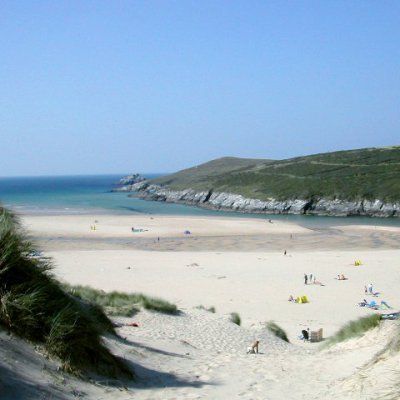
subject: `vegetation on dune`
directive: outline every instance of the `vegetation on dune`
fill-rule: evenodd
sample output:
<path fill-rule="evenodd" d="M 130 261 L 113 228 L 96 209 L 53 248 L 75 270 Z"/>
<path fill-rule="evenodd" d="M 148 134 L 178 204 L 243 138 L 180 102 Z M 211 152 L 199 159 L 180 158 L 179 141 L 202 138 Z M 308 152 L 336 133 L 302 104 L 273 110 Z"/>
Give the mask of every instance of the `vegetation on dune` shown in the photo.
<path fill-rule="evenodd" d="M 264 200 L 271 198 L 282 200 L 287 199 L 308 199 L 317 198 L 354 200 L 367 199 L 373 200 L 400 201 L 400 146 L 393 147 L 364 149 L 327 153 L 276 161 L 266 160 L 251 160 L 236 158 L 223 158 L 153 180 L 154 183 L 165 185 L 170 188 L 179 190 L 190 188 L 197 190 L 237 193 L 246 197 Z"/>
<path fill-rule="evenodd" d="M 135 314 L 142 308 L 149 310 L 167 314 L 178 314 L 178 309 L 175 305 L 164 300 L 147 296 L 139 293 L 133 293 L 131 294 L 114 291 L 109 293 L 86 286 L 75 286 L 65 285 L 68 292 L 74 296 L 88 302 L 94 303 L 103 308 L 108 315 L 117 315 L 129 317 Z"/>
<path fill-rule="evenodd" d="M 232 312 L 230 315 L 230 321 L 235 324 L 240 326 L 241 324 L 241 320 L 240 315 L 236 312 Z"/>
<path fill-rule="evenodd" d="M 269 321 L 266 326 L 269 331 L 279 338 L 287 342 L 289 342 L 289 340 L 285 331 L 273 321 Z"/>
<path fill-rule="evenodd" d="M 200 305 L 196 307 L 198 309 L 207 311 L 212 313 L 216 313 L 216 308 L 214 306 L 206 307 L 202 305 Z"/>
<path fill-rule="evenodd" d="M 124 362 L 110 353 L 101 341 L 101 335 L 107 332 L 114 332 L 112 325 L 100 307 L 79 299 L 65 292 L 61 286 L 50 274 L 51 265 L 47 259 L 31 256 L 35 251 L 32 245 L 24 236 L 15 217 L 5 209 L 0 208 L 0 324 L 6 329 L 21 337 L 43 345 L 49 354 L 59 357 L 64 370 L 80 375 L 88 372 L 92 372 L 113 377 L 123 376 L 132 377 L 132 373 Z"/>
<path fill-rule="evenodd" d="M 363 317 L 356 320 L 351 321 L 346 324 L 336 333 L 327 340 L 326 344 L 329 345 L 344 341 L 354 337 L 358 337 L 361 336 L 369 330 L 374 328 L 378 326 L 381 320 L 381 316 L 378 314 L 374 314 L 369 316 Z"/>

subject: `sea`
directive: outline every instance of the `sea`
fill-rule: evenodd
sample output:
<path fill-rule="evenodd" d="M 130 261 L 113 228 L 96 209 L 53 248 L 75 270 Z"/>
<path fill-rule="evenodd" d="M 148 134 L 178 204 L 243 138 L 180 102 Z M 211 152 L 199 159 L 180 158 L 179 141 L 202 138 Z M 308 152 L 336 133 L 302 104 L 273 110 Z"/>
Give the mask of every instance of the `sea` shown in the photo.
<path fill-rule="evenodd" d="M 400 226 L 400 218 L 337 217 L 333 217 L 298 215 L 281 215 L 247 214 L 209 210 L 191 206 L 144 200 L 133 197 L 128 197 L 128 193 L 111 192 L 117 186 L 119 179 L 128 174 L 119 174 L 117 175 L 53 176 L 35 177 L 0 177 L 0 203 L 18 214 L 110 214 L 129 214 L 203 216 L 214 216 L 236 218 L 251 217 L 265 219 L 290 221 L 310 228 L 322 228 L 331 226 L 355 224 L 382 226 Z M 141 174 L 148 179 L 153 178 L 163 174 Z"/>

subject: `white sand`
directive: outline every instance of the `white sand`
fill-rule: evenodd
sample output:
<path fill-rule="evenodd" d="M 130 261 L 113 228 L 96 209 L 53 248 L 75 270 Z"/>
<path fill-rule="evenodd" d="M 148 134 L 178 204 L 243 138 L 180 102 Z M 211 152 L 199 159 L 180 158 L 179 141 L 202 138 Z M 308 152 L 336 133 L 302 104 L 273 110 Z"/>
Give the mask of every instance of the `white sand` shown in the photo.
<path fill-rule="evenodd" d="M 294 339 L 304 327 L 323 328 L 328 336 L 349 320 L 372 312 L 356 305 L 364 298 L 378 300 L 384 300 L 394 307 L 399 309 L 398 284 L 400 277 L 400 267 L 394 260 L 399 259 L 399 250 L 363 252 L 362 256 L 357 252 L 330 252 L 296 253 L 285 256 L 275 253 L 148 252 L 141 251 L 104 250 L 100 251 L 71 251 L 49 252 L 55 261 L 57 277 L 70 283 L 88 285 L 107 291 L 116 290 L 128 292 L 138 291 L 170 300 L 181 307 L 215 306 L 219 313 L 239 312 L 245 326 L 272 319 L 281 325 Z M 312 273 L 326 286 L 304 285 L 303 272 Z M 377 298 L 364 295 L 364 285 L 372 282 L 381 295 Z M 290 294 L 294 296 L 307 294 L 310 304 L 295 304 L 287 301 Z M 333 278 L 342 272 L 350 280 L 338 281 Z M 351 263 L 362 257 L 363 265 L 357 268 Z"/>
<path fill-rule="evenodd" d="M 189 399 L 376 399 L 376 393 L 384 393 L 387 379 L 365 387 L 357 372 L 385 343 L 384 335 L 366 342 L 352 341 L 345 346 L 318 353 L 315 345 L 301 342 L 296 338 L 302 328 L 308 327 L 312 329 L 323 328 L 325 335 L 330 335 L 347 321 L 374 312 L 357 306 L 363 298 L 386 301 L 396 309 L 400 306 L 398 287 L 400 275 L 398 246 L 392 249 L 396 241 L 397 230 L 380 228 L 375 251 L 356 247 L 350 251 L 344 244 L 349 240 L 365 245 L 372 236 L 375 241 L 374 228 L 346 227 L 324 236 L 324 249 L 332 242 L 332 250 L 321 251 L 317 233 L 292 224 L 245 218 L 205 218 L 152 216 L 103 216 L 30 216 L 24 218 L 24 223 L 44 247 L 51 241 L 51 251 L 45 252 L 54 258 L 56 276 L 69 283 L 87 285 L 108 291 L 142 292 L 164 298 L 177 304 L 185 314 L 173 317 L 143 312 L 128 321 L 138 321 L 140 328 L 124 327 L 119 330 L 131 343 L 109 342 L 111 348 L 134 363 L 140 379 L 128 392 L 97 388 L 79 383 L 91 399 L 123 399 Z M 291 250 L 285 257 L 282 251 L 253 251 L 252 242 L 265 238 L 281 246 L 281 236 L 302 235 L 303 250 Z M 170 251 L 140 250 L 136 248 L 113 248 L 116 239 L 132 238 L 133 234 L 169 242 Z M 288 346 L 265 331 L 264 322 L 274 320 L 287 331 L 292 344 Z M 246 347 L 256 338 L 260 338 L 262 354 L 255 356 L 245 354 Z M 194 238 L 189 251 L 181 251 L 183 232 L 190 229 Z M 313 273 L 325 286 L 303 284 L 303 273 Z M 296 304 L 286 301 L 290 295 L 308 295 L 310 304 Z M 229 313 L 234 311 L 240 313 L 243 323 L 240 328 L 228 321 Z M 371 282 L 380 294 L 378 298 L 364 295 L 364 285 Z M 197 305 L 216 306 L 217 314 L 193 309 Z M 131 234 L 131 226 L 149 230 L 143 233 Z M 213 242 L 218 251 L 208 251 L 203 244 Z M 82 250 L 79 243 L 89 238 L 89 248 Z M 333 279 L 342 272 L 349 280 L 341 281 Z M 355 259 L 362 259 L 363 265 L 357 268 L 353 265 Z M 89 230 L 95 219 L 99 220 L 96 231 Z M 90 243 L 97 244 L 90 250 Z M 235 251 L 235 244 L 242 249 Z"/>
<path fill-rule="evenodd" d="M 193 236 L 228 236 L 241 235 L 306 233 L 308 230 L 292 223 L 276 221 L 269 223 L 267 219 L 234 218 L 170 216 L 156 216 L 131 215 L 127 216 L 117 215 L 79 215 L 65 215 L 49 216 L 37 215 L 22 218 L 24 225 L 34 236 L 49 236 L 58 237 L 63 236 L 87 238 L 100 237 L 104 238 L 125 237 L 149 237 L 153 238 L 160 237 L 185 237 L 184 231 L 189 230 Z M 132 233 L 131 227 L 145 231 Z M 93 225 L 97 226 L 95 231 L 90 229 Z"/>
<path fill-rule="evenodd" d="M 261 328 L 243 328 L 233 324 L 222 316 L 205 311 L 185 310 L 183 315 L 169 316 L 146 312 L 139 313 L 134 320 L 140 324 L 138 328 L 125 326 L 117 330 L 124 340 L 106 339 L 108 345 L 114 353 L 133 363 L 137 376 L 136 382 L 124 382 L 121 387 L 108 386 L 106 381 L 100 381 L 95 385 L 56 372 L 57 365 L 45 359 L 27 344 L 0 333 L 0 390 L 2 400 L 54 398 L 59 399 L 75 399 L 80 397 L 98 400 L 126 400 L 134 398 L 140 400 L 213 399 L 217 400 L 234 399 L 259 400 L 339 399 L 343 400 L 397 398 L 398 390 L 393 384 L 399 356 L 389 357 L 363 368 L 385 345 L 388 337 L 392 336 L 396 324 L 389 322 L 367 334 L 365 338 L 354 339 L 321 352 L 311 348 L 305 349 L 284 343 Z M 261 340 L 260 355 L 247 355 L 244 350 L 254 337 Z M 131 321 L 119 317 L 119 323 Z"/>

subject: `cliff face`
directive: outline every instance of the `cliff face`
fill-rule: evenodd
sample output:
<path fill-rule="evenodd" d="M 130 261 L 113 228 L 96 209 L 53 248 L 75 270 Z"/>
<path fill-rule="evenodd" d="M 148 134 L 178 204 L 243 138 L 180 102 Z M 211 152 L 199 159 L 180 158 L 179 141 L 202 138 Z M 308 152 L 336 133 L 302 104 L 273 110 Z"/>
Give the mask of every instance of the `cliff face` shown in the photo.
<path fill-rule="evenodd" d="M 191 189 L 181 190 L 170 190 L 162 186 L 151 184 L 146 181 L 127 186 L 126 191 L 136 192 L 135 196 L 146 200 L 161 201 L 191 205 L 210 209 L 251 213 L 280 214 L 307 214 L 337 216 L 353 216 L 390 217 L 400 217 L 400 203 L 385 203 L 380 200 L 371 201 L 367 200 L 357 201 L 319 199 L 307 200 L 300 199 L 280 201 L 272 199 L 267 201 L 263 201 L 256 199 L 246 198 L 240 195 L 231 193 L 207 191 L 196 191 Z"/>

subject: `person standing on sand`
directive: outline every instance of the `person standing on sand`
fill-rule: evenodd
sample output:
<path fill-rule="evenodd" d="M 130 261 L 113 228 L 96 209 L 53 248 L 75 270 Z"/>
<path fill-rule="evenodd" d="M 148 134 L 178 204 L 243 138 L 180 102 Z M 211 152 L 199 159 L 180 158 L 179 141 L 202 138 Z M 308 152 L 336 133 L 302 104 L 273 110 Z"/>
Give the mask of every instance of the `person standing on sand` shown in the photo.
<path fill-rule="evenodd" d="M 307 285 L 308 279 L 308 277 L 306 273 L 304 273 L 304 284 Z"/>
<path fill-rule="evenodd" d="M 284 254 L 286 257 L 287 253 L 287 252 L 288 251 L 284 250 Z"/>
<path fill-rule="evenodd" d="M 373 285 L 371 282 L 368 286 L 368 292 L 371 294 L 373 294 Z"/>

